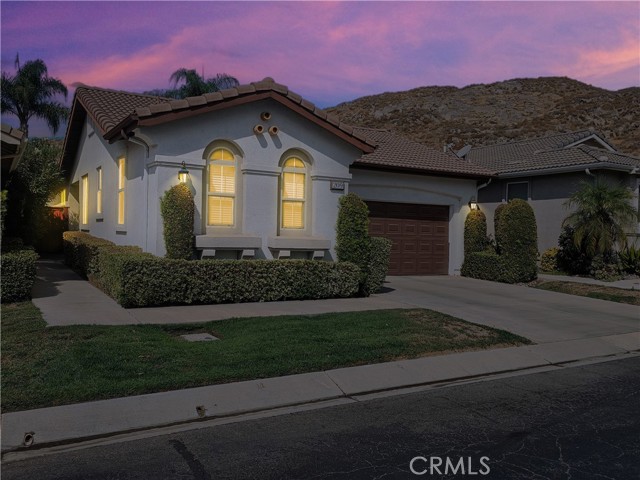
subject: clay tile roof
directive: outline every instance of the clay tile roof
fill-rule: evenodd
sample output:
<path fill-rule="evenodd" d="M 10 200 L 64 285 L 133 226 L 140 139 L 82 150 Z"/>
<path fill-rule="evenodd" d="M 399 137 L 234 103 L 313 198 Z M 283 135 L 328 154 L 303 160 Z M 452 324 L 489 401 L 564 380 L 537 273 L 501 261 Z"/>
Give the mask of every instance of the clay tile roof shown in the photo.
<path fill-rule="evenodd" d="M 611 147 L 602 137 L 589 130 L 565 133 L 527 140 L 471 149 L 465 158 L 501 174 L 514 174 L 520 172 L 542 172 L 549 169 L 556 168 L 597 166 L 640 166 L 640 160 L 617 152 L 612 152 L 596 142 L 597 148 L 591 145 L 576 143 L 596 137 Z"/>
<path fill-rule="evenodd" d="M 492 177 L 494 172 L 484 167 L 460 158 L 450 152 L 446 153 L 440 151 L 385 130 L 371 129 L 356 127 L 353 135 L 362 135 L 377 144 L 374 152 L 363 156 L 356 162 L 357 166 L 365 167 L 392 168 L 417 171 L 434 174 L 473 177 Z"/>
<path fill-rule="evenodd" d="M 153 105 L 168 103 L 169 99 L 161 97 L 144 95 L 81 85 L 77 87 L 75 97 L 82 105 L 86 111 L 96 124 L 103 134 L 117 125 L 121 120 L 134 113 L 136 109 Z"/>

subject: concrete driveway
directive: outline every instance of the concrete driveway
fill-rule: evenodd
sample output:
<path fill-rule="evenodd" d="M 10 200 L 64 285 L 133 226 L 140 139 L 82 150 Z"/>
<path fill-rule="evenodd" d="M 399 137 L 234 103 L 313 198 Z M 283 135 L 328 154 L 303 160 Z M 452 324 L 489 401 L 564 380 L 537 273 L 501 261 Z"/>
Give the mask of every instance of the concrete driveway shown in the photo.
<path fill-rule="evenodd" d="M 476 323 L 503 329 L 526 337 L 537 343 L 543 343 L 635 332 L 640 336 L 640 307 L 612 302 L 518 286 L 454 276 L 418 276 L 412 277 L 388 277 L 385 285 L 390 291 L 373 296 L 407 306 L 414 306 L 432 309 Z"/>

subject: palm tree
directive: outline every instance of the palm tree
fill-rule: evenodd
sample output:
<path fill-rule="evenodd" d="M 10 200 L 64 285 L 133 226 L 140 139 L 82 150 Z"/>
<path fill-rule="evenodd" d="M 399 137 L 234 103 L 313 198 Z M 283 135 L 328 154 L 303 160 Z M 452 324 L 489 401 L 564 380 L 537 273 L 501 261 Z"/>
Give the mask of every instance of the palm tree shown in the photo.
<path fill-rule="evenodd" d="M 49 77 L 46 64 L 40 59 L 25 62 L 21 67 L 18 54 L 15 61 L 16 73 L 13 77 L 3 71 L 1 77 L 1 112 L 15 115 L 19 120 L 21 129 L 28 138 L 28 123 L 32 117 L 44 119 L 55 135 L 60 126 L 60 123 L 68 118 L 70 109 L 54 99 L 56 95 L 63 94 L 66 100 L 68 92 L 66 87 L 59 79 Z"/>
<path fill-rule="evenodd" d="M 632 191 L 621 185 L 617 186 L 609 184 L 599 179 L 592 183 L 586 182 L 581 182 L 581 188 L 573 194 L 565 204 L 569 207 L 576 207 L 576 211 L 570 215 L 564 220 L 563 225 L 571 225 L 574 230 L 574 244 L 590 256 L 608 253 L 612 251 L 616 243 L 622 243 L 626 238 L 625 228 L 638 221 L 638 212 L 630 203 L 633 197 Z"/>
<path fill-rule="evenodd" d="M 184 98 L 192 96 L 198 96 L 204 94 L 238 86 L 239 82 L 236 78 L 225 73 L 218 74 L 214 77 L 206 79 L 202 76 L 194 69 L 180 68 L 171 74 L 170 81 L 173 85 L 173 89 L 165 90 L 153 90 L 144 93 L 172 98 Z M 179 87 L 177 86 L 182 83 Z"/>

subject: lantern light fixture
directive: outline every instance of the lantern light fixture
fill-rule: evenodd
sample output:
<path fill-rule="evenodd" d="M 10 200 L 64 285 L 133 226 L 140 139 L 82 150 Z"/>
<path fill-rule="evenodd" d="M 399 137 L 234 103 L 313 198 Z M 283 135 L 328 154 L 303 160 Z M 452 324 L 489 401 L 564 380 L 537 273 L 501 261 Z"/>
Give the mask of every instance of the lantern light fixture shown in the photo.
<path fill-rule="evenodd" d="M 180 183 L 182 184 L 186 184 L 188 179 L 189 173 L 188 169 L 186 167 L 185 161 L 182 161 L 181 167 L 178 173 L 178 178 Z"/>

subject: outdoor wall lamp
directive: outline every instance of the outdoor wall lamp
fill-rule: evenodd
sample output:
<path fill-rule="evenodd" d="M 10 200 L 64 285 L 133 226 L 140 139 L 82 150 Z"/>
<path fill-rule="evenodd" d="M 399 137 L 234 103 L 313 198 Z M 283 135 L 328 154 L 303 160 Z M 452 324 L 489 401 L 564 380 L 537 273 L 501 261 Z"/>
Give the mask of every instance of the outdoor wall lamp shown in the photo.
<path fill-rule="evenodd" d="M 178 178 L 180 183 L 182 184 L 186 184 L 188 179 L 189 172 L 186 167 L 185 161 L 182 161 L 181 167 L 178 173 Z"/>
<path fill-rule="evenodd" d="M 472 196 L 468 204 L 471 211 L 472 210 L 479 210 L 479 206 L 476 200 L 476 196 Z"/>

